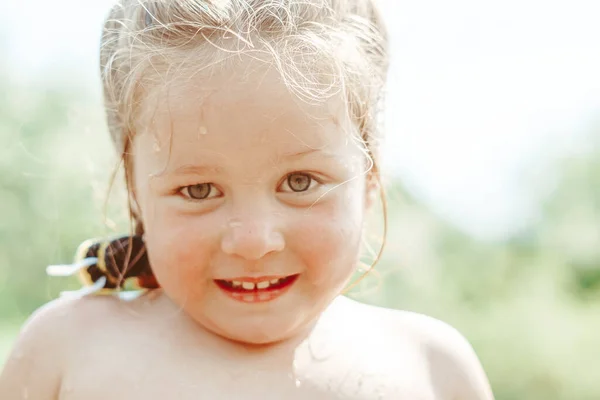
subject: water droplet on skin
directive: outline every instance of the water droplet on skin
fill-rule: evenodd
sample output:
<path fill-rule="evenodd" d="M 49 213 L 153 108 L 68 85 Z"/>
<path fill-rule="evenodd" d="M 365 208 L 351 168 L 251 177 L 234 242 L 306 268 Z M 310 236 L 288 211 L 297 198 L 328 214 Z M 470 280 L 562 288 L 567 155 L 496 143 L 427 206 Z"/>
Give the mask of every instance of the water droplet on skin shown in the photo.
<path fill-rule="evenodd" d="M 301 383 L 299 379 L 295 379 L 295 385 L 298 389 L 301 385 Z"/>
<path fill-rule="evenodd" d="M 242 226 L 242 223 L 239 221 L 237 221 L 233 220 L 235 221 L 230 221 L 229 224 L 230 227 L 235 228 L 233 227 L 238 227 Z"/>
<path fill-rule="evenodd" d="M 207 128 L 204 126 L 200 126 L 198 130 L 198 134 L 201 135 L 206 135 L 208 132 Z"/>

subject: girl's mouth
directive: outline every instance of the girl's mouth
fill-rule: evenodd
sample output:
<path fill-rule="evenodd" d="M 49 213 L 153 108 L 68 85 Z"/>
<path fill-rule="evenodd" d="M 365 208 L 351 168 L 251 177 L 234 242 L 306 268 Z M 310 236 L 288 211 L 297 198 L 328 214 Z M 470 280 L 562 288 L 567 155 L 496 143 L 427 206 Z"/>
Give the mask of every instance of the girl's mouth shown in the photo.
<path fill-rule="evenodd" d="M 227 295 L 236 300 L 247 303 L 271 301 L 285 293 L 293 284 L 297 279 L 300 274 L 278 277 L 241 278 L 230 280 L 214 279 L 216 285 Z"/>

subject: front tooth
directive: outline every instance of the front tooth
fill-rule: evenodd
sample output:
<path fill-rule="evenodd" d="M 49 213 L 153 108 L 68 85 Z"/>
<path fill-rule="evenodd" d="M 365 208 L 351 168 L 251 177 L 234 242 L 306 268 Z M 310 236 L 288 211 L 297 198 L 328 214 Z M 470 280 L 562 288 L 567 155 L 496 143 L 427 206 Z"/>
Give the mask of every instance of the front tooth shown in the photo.
<path fill-rule="evenodd" d="M 264 289 L 270 286 L 270 285 L 269 281 L 262 281 L 258 283 L 256 285 L 258 289 Z"/>
<path fill-rule="evenodd" d="M 242 282 L 240 281 L 232 281 L 232 285 L 235 287 L 239 287 L 242 286 Z"/>
<path fill-rule="evenodd" d="M 252 282 L 242 282 L 242 285 L 243 289 L 249 290 L 253 290 L 255 288 L 255 284 Z"/>
<path fill-rule="evenodd" d="M 270 282 L 270 284 L 277 284 L 279 281 L 279 279 L 272 279 Z"/>

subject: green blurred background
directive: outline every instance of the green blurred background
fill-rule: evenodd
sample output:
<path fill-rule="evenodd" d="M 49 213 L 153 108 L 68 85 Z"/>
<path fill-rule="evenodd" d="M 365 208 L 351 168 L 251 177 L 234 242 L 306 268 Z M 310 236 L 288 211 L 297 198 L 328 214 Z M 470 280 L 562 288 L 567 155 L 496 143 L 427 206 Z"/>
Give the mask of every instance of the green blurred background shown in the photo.
<path fill-rule="evenodd" d="M 427 313 L 455 325 L 472 343 L 485 367 L 498 400 L 600 400 L 600 125 L 593 116 L 578 122 L 577 132 L 566 125 L 558 135 L 578 135 L 584 144 L 576 151 L 538 153 L 521 177 L 532 215 L 509 234 L 485 238 L 468 233 L 423 199 L 400 178 L 388 178 L 389 214 L 387 245 L 382 261 L 363 283 L 352 291 L 350 296 L 369 303 Z M 74 80 L 67 74 L 40 73 L 33 79 L 20 79 L 19 64 L 0 59 L 0 366 L 4 361 L 23 321 L 39 306 L 56 297 L 61 290 L 77 288 L 77 281 L 45 277 L 45 265 L 69 262 L 78 244 L 85 239 L 128 230 L 123 188 L 119 181 L 105 206 L 110 174 L 116 162 L 108 138 L 98 88 L 84 79 Z M 373 213 L 372 247 L 379 245 L 381 223 L 378 212 Z M 51 68 L 61 70 L 61 61 L 56 59 Z M 92 67 L 83 74 L 95 76 Z M 0 44 L 12 41 L 6 35 Z M 78 74 L 72 63 L 69 71 Z"/>

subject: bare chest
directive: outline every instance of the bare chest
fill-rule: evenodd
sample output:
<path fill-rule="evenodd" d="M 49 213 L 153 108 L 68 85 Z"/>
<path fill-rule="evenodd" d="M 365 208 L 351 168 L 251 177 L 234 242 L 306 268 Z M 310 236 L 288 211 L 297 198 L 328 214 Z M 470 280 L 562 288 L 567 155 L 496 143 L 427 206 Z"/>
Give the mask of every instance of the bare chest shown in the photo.
<path fill-rule="evenodd" d="M 419 355 L 414 351 L 404 351 L 402 355 L 386 354 L 377 349 L 363 347 L 359 350 L 346 346 L 342 349 L 333 348 L 317 351 L 306 349 L 297 355 L 295 360 L 287 364 L 262 360 L 258 362 L 237 362 L 235 358 L 219 357 L 199 351 L 190 351 L 176 346 L 151 348 L 99 345 L 77 359 L 65 376 L 62 384 L 60 400 L 132 399 L 137 398 L 147 400 L 171 398 L 185 400 L 211 399 L 278 400 L 284 399 L 297 400 L 303 399 L 318 400 L 372 400 L 395 399 L 425 400 L 436 399 L 426 368 Z"/>

